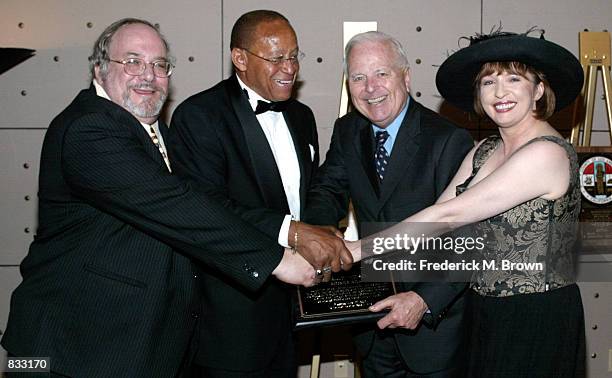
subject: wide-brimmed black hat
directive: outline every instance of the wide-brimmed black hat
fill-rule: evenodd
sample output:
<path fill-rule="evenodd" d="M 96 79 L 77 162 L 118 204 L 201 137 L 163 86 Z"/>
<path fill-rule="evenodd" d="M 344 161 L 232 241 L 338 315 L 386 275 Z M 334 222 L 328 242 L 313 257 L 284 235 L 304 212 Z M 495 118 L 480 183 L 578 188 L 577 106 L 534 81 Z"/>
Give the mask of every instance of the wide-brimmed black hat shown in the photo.
<path fill-rule="evenodd" d="M 469 46 L 461 49 L 449 56 L 440 67 L 436 76 L 436 85 L 440 93 L 447 101 L 468 112 L 473 111 L 473 99 L 474 89 L 473 82 L 483 63 L 490 62 L 513 61 L 521 62 L 542 72 L 545 76 L 555 94 L 556 100 L 555 112 L 559 110 L 573 102 L 580 92 L 584 81 L 583 70 L 579 62 L 573 54 L 564 48 L 550 41 L 525 35 L 505 32 L 499 32 L 494 34 L 472 38 Z"/>

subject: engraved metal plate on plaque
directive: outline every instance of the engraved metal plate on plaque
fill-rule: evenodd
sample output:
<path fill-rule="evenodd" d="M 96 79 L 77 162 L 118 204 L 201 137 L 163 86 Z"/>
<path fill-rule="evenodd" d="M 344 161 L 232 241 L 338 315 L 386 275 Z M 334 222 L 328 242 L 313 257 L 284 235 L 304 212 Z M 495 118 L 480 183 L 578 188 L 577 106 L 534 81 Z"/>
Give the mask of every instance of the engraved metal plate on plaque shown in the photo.
<path fill-rule="evenodd" d="M 392 281 L 388 282 L 362 282 L 361 275 L 361 270 L 359 266 L 354 266 L 349 272 L 334 273 L 330 282 L 322 283 L 310 288 L 298 287 L 297 292 L 298 312 L 296 324 L 296 329 L 317 326 L 325 326 L 370 321 L 378 319 L 386 314 L 386 312 L 372 313 L 367 308 L 374 303 L 396 293 L 395 285 Z"/>

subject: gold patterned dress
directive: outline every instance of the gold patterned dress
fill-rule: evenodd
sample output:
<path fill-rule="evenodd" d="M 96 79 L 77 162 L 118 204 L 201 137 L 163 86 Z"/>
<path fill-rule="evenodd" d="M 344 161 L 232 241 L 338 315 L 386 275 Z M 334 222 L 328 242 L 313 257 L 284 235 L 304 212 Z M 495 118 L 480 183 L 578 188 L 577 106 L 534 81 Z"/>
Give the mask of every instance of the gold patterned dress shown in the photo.
<path fill-rule="evenodd" d="M 470 377 L 584 377 L 584 322 L 582 305 L 574 274 L 576 230 L 581 198 L 579 185 L 577 156 L 572 146 L 563 139 L 553 136 L 542 136 L 529 141 L 526 145 L 538 141 L 546 141 L 558 144 L 566 150 L 570 165 L 570 182 L 567 192 L 557 200 L 532 199 L 479 223 L 475 230 L 486 240 L 481 259 L 490 263 L 489 267 L 474 272 L 468 297 L 469 309 L 471 313 L 471 340 Z M 469 189 L 468 185 L 494 151 L 504 143 L 500 137 L 494 135 L 484 141 L 474 154 L 472 175 L 457 188 L 457 196 Z"/>

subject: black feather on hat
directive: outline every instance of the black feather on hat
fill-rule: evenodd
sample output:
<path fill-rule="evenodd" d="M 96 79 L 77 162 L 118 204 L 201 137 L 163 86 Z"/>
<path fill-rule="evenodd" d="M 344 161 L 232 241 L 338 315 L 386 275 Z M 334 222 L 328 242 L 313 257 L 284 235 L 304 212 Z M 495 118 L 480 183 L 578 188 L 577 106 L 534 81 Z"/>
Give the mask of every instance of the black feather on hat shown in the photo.
<path fill-rule="evenodd" d="M 566 49 L 552 42 L 544 40 L 543 35 L 539 38 L 530 37 L 525 34 L 518 34 L 498 31 L 489 35 L 480 35 L 470 38 L 471 44 L 467 47 L 461 49 L 449 56 L 440 66 L 436 76 L 436 85 L 440 93 L 447 101 L 464 110 L 470 112 L 474 111 L 473 104 L 474 80 L 484 63 L 493 62 L 514 61 L 523 63 L 543 73 L 548 81 L 556 97 L 555 112 L 572 103 L 581 91 L 584 81 L 584 75 L 582 67 L 576 57 Z"/>

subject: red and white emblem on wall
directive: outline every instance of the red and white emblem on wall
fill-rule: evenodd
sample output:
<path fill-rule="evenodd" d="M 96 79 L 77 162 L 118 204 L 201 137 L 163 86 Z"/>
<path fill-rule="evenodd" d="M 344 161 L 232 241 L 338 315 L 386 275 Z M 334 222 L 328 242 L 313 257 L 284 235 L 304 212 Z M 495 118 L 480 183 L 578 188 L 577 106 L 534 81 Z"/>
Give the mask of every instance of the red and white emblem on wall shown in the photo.
<path fill-rule="evenodd" d="M 579 170 L 580 175 L 581 191 L 584 197 L 589 201 L 593 203 L 602 205 L 612 202 L 612 160 L 601 156 L 595 156 L 584 161 Z"/>

